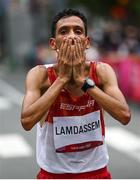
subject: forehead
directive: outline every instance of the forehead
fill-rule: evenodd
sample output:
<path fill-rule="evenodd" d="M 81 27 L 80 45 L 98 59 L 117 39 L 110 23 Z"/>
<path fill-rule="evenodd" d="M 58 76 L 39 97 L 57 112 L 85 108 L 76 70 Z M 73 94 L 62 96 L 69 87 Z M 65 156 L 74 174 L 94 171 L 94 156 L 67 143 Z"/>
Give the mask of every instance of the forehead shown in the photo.
<path fill-rule="evenodd" d="M 69 17 L 65 17 L 59 20 L 57 23 L 56 29 L 58 29 L 64 26 L 80 26 L 84 28 L 84 23 L 83 22 L 79 17 L 75 16 L 71 16 Z"/>

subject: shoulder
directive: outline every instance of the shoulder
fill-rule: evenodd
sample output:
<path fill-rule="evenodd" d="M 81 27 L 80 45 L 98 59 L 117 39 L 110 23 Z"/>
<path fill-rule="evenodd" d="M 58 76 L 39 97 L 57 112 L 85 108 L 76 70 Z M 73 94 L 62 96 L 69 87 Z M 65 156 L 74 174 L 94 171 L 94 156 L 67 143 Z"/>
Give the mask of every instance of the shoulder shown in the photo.
<path fill-rule="evenodd" d="M 98 62 L 96 67 L 97 71 L 97 72 L 101 73 L 99 72 L 103 73 L 106 73 L 111 70 L 112 70 L 112 68 L 109 64 L 101 62 Z"/>
<path fill-rule="evenodd" d="M 97 73 L 101 75 L 102 74 L 109 74 L 107 73 L 111 74 L 109 73 L 114 72 L 113 68 L 108 64 L 107 63 L 99 62 L 98 61 L 96 68 Z"/>
<path fill-rule="evenodd" d="M 107 63 L 92 61 L 87 61 L 86 64 L 86 68 L 90 69 L 90 68 L 93 64 L 96 69 L 97 75 L 100 75 L 105 74 L 111 71 L 113 71 L 112 67 L 108 64 Z"/>
<path fill-rule="evenodd" d="M 38 86 L 42 83 L 44 82 L 47 77 L 47 70 L 45 66 L 43 65 L 39 65 L 34 67 L 27 73 L 26 79 L 26 83 L 29 87 L 31 85 Z"/>
<path fill-rule="evenodd" d="M 41 73 L 42 74 L 46 72 L 46 67 L 43 65 L 38 65 L 29 70 L 29 73 L 28 71 L 27 76 L 36 75 L 40 74 Z"/>
<path fill-rule="evenodd" d="M 97 65 L 96 69 L 97 75 L 101 82 L 103 84 L 110 81 L 110 82 L 113 81 L 117 81 L 116 76 L 116 75 L 113 69 L 109 64 L 101 62 L 98 62 Z"/>
<path fill-rule="evenodd" d="M 102 70 L 101 71 L 106 70 L 109 68 L 110 68 L 112 67 L 108 64 L 103 62 L 91 61 L 86 61 L 86 67 L 89 67 L 89 69 L 91 65 L 95 65 L 97 70 L 100 70 L 98 71 Z"/>

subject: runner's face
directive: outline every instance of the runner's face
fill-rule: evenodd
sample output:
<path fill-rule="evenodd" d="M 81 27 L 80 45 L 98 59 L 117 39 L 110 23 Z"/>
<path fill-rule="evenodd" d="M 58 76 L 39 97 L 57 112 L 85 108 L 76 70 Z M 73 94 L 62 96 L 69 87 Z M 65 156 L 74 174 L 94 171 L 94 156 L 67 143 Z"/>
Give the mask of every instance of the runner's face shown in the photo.
<path fill-rule="evenodd" d="M 87 39 L 88 39 L 85 34 L 85 29 L 83 21 L 78 17 L 76 16 L 71 16 L 69 17 L 63 18 L 58 21 L 56 27 L 56 33 L 55 40 L 57 49 L 59 49 L 60 46 L 62 42 L 65 38 L 69 38 L 73 39 L 76 38 L 80 38 L 83 44 L 84 45 L 86 46 Z M 74 46 L 74 41 L 72 41 L 73 43 Z"/>

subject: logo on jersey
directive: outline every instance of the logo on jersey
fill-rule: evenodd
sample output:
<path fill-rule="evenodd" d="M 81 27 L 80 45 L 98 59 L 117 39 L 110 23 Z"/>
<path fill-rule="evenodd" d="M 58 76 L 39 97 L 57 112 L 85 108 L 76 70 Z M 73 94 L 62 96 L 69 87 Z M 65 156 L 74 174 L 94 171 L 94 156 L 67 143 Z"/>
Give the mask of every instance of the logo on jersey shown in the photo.
<path fill-rule="evenodd" d="M 69 104 L 65 103 L 61 103 L 60 108 L 61 109 L 71 111 L 78 110 L 79 111 L 84 110 L 88 107 L 89 109 L 89 107 L 93 107 L 95 103 L 95 100 L 88 100 L 86 105 L 79 105 L 81 106 L 77 105 Z"/>

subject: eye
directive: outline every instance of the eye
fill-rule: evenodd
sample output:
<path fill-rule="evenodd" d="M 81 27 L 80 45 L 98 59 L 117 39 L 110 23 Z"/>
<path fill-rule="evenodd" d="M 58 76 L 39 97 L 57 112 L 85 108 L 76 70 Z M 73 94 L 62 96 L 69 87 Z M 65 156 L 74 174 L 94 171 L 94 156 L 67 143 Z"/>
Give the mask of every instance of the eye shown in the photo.
<path fill-rule="evenodd" d="M 76 29 L 76 34 L 81 35 L 82 34 L 82 30 L 80 29 Z"/>
<path fill-rule="evenodd" d="M 65 35 L 67 31 L 65 30 L 67 29 L 62 29 L 60 32 L 60 34 Z"/>

